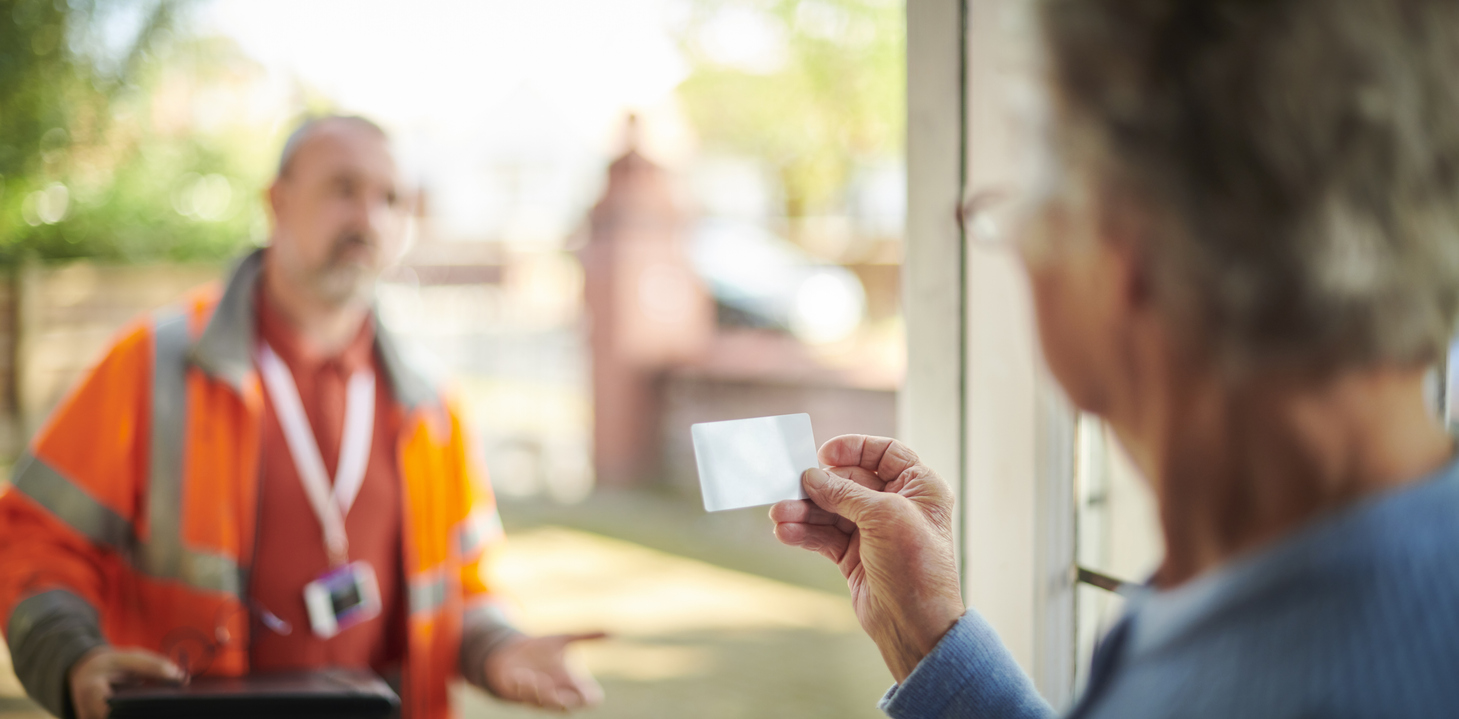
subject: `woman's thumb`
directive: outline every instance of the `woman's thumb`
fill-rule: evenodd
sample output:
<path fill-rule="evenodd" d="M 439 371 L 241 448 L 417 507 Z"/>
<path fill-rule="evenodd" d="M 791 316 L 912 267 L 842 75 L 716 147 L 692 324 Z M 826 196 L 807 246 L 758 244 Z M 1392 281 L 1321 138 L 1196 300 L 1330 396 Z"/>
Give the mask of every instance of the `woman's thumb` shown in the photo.
<path fill-rule="evenodd" d="M 803 485 L 809 498 L 820 508 L 839 515 L 855 523 L 859 524 L 869 510 L 882 500 L 882 494 L 855 482 L 818 468 L 806 470 L 802 477 Z"/>

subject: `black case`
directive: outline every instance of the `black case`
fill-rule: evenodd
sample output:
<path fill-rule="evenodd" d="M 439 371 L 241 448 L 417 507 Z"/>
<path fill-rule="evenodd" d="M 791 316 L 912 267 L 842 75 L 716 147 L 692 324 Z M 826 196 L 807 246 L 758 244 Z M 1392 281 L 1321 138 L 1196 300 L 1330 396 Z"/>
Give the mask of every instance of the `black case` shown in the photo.
<path fill-rule="evenodd" d="M 312 672 L 260 674 L 234 678 L 201 677 L 181 686 L 167 686 L 154 684 L 118 688 L 109 700 L 112 719 L 167 719 L 187 717 L 216 717 L 220 719 L 317 717 L 323 719 L 384 719 L 398 715 L 399 700 L 394 691 L 382 680 L 371 672 L 360 670 L 330 669 Z"/>

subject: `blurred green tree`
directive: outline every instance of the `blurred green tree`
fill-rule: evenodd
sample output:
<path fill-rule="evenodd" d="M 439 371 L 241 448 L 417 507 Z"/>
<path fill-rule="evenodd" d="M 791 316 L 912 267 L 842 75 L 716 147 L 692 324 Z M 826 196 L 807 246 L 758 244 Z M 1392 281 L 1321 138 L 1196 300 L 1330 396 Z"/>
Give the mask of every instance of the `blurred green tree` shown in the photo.
<path fill-rule="evenodd" d="M 708 150 L 762 158 L 779 177 L 787 216 L 792 218 L 836 211 L 851 175 L 858 163 L 884 161 L 902 156 L 905 98 L 905 33 L 904 4 L 897 0 L 691 0 L 680 35 L 694 70 L 679 89 L 679 96 Z"/>
<path fill-rule="evenodd" d="M 0 0 L 0 263 L 31 256 L 47 259 L 90 257 L 113 261 L 216 260 L 236 253 L 257 232 L 262 219 L 258 201 L 242 190 L 258 186 L 267 169 L 254 155 L 236 150 L 253 137 L 240 137 L 232 125 L 211 133 L 197 132 L 192 116 L 205 109 L 192 91 L 233 74 L 243 58 L 227 41 L 187 39 L 176 32 L 179 4 L 172 0 Z"/>

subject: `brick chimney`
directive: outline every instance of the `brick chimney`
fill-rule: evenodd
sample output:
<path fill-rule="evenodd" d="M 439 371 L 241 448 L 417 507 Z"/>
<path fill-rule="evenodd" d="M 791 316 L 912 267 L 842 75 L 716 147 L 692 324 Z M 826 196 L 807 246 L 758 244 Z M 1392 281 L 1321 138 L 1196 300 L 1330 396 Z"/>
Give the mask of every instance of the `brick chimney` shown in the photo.
<path fill-rule="evenodd" d="M 606 488 L 641 485 L 657 478 L 661 451 L 662 379 L 667 370 L 701 356 L 715 328 L 714 304 L 691 266 L 686 247 L 688 218 L 676 204 L 667 172 L 640 154 L 637 119 L 630 115 L 627 124 L 627 151 L 610 165 L 605 193 L 591 211 L 589 239 L 580 254 L 584 270 L 592 369 L 594 412 L 594 461 L 597 484 Z"/>

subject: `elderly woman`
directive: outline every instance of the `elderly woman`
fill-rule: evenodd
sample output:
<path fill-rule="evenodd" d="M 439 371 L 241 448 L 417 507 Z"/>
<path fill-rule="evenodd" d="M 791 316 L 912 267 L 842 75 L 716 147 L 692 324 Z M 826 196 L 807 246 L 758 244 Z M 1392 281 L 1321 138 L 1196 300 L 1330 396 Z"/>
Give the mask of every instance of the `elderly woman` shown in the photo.
<path fill-rule="evenodd" d="M 1020 242 L 1048 367 L 1075 404 L 1111 426 L 1155 491 L 1167 552 L 1151 586 L 1101 642 L 1076 717 L 1426 717 L 1459 715 L 1459 472 L 1452 441 L 1425 406 L 1422 380 L 1455 329 L 1459 305 L 1459 45 L 1459 3 L 1452 0 L 1042 0 L 1042 21 L 1064 181 L 1041 202 Z M 805 473 L 808 502 L 784 502 L 771 509 L 780 541 L 820 552 L 841 566 L 858 615 L 898 682 L 881 706 L 894 717 L 1044 717 L 1052 714 L 983 619 L 963 606 L 953 556 L 953 500 L 947 485 L 908 448 L 890 439 L 844 435 L 820 448 L 826 469 Z"/>

